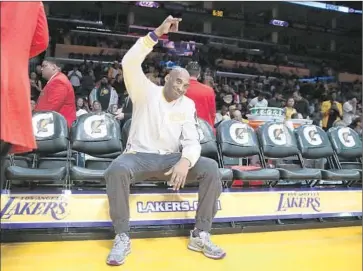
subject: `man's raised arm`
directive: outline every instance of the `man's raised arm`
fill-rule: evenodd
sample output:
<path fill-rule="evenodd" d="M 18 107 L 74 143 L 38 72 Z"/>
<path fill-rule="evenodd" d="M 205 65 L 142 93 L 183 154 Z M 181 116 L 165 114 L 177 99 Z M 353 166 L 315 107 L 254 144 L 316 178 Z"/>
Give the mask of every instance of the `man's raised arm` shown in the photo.
<path fill-rule="evenodd" d="M 142 69 L 142 64 L 147 55 L 152 51 L 153 47 L 157 42 L 158 38 L 154 32 L 150 32 L 149 34 L 139 39 L 138 40 L 123 57 L 122 64 L 124 80 L 127 91 L 132 101 L 134 102 L 142 100 L 146 98 L 146 91 L 148 91 L 152 83 L 145 75 Z"/>
<path fill-rule="evenodd" d="M 171 16 L 169 16 L 161 25 L 152 32 L 138 40 L 123 57 L 122 64 L 125 85 L 128 93 L 133 103 L 142 101 L 146 101 L 147 97 L 146 93 L 154 84 L 149 80 L 143 72 L 141 65 L 144 60 L 148 54 L 152 51 L 153 47 L 157 44 L 159 38 L 164 34 L 168 33 L 169 31 L 173 31 L 177 30 L 177 22 L 181 21 L 181 19 L 176 19 Z"/>

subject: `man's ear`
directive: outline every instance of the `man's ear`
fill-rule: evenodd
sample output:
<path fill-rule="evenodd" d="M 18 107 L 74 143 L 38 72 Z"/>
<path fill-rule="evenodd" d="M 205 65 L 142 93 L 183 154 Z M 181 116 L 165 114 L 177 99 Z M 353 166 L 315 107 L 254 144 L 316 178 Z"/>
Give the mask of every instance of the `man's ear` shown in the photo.
<path fill-rule="evenodd" d="M 165 82 L 168 82 L 170 78 L 170 75 L 168 73 L 165 77 Z"/>

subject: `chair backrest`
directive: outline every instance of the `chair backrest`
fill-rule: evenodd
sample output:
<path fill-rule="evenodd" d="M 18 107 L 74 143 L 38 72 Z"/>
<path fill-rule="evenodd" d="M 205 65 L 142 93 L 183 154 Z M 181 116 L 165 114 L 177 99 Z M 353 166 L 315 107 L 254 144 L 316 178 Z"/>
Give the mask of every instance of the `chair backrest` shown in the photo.
<path fill-rule="evenodd" d="M 34 112 L 32 118 L 32 123 L 34 135 L 37 143 L 37 148 L 36 152 L 42 155 L 47 155 L 65 151 L 69 148 L 69 139 L 68 137 L 69 133 L 68 129 L 67 122 L 63 116 L 56 112 L 52 111 L 40 111 L 38 112 Z"/>
<path fill-rule="evenodd" d="M 295 136 L 291 130 L 282 122 L 267 122 L 258 128 L 257 133 L 260 145 L 265 156 L 273 158 L 283 158 L 300 154 L 299 153 L 297 142 Z"/>
<path fill-rule="evenodd" d="M 321 159 L 319 158 L 329 157 L 333 155 L 333 149 L 329 140 L 328 136 L 323 129 L 317 126 L 309 124 L 310 125 L 304 125 L 299 127 L 295 129 L 295 133 L 297 140 L 299 149 L 301 154 L 303 158 L 310 159 Z"/>
<path fill-rule="evenodd" d="M 330 140 L 333 148 L 336 153 L 340 157 L 348 159 L 355 158 L 353 159 L 362 157 L 362 142 L 357 132 L 352 129 L 348 127 L 336 127 L 329 129 L 328 134 Z"/>
<path fill-rule="evenodd" d="M 235 120 L 223 120 L 217 128 L 217 141 L 220 147 L 223 156 L 238 158 L 251 156 L 259 154 L 259 144 L 255 133 L 253 129 L 248 125 L 244 123 L 239 122 Z"/>
<path fill-rule="evenodd" d="M 121 136 L 122 142 L 123 144 L 123 148 L 126 148 L 126 146 L 130 130 L 131 126 L 131 122 L 132 120 L 131 118 L 127 120 L 122 127 Z"/>
<path fill-rule="evenodd" d="M 114 117 L 106 113 L 89 113 L 80 116 L 73 124 L 71 130 L 71 134 L 72 150 L 82 152 L 93 156 L 106 158 L 109 157 L 114 157 L 122 152 L 122 147 L 120 125 L 114 118 Z"/>
<path fill-rule="evenodd" d="M 212 128 L 209 124 L 209 123 L 202 119 L 197 119 L 198 123 L 197 130 L 198 130 L 201 147 L 201 156 L 206 157 L 217 160 L 219 158 L 218 153 L 218 149 L 215 136 Z"/>

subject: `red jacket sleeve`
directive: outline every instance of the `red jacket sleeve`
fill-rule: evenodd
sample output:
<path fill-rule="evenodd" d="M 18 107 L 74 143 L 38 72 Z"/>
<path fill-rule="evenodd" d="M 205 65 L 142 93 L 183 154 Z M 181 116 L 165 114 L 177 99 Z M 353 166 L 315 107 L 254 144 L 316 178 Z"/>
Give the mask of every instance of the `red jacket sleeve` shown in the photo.
<path fill-rule="evenodd" d="M 210 115 L 213 122 L 213 123 L 215 122 L 216 112 L 216 108 L 215 95 L 213 89 L 212 92 L 209 96 L 210 102 L 209 100 L 210 108 Z"/>
<path fill-rule="evenodd" d="M 49 36 L 47 20 L 45 13 L 44 7 L 42 2 L 40 2 L 39 5 L 39 9 L 36 29 L 34 33 L 31 46 L 30 55 L 29 57 L 32 58 L 38 55 L 47 49 L 49 42 Z"/>
<path fill-rule="evenodd" d="M 59 80 L 54 80 L 53 82 L 44 89 L 44 94 L 40 96 L 39 97 L 38 102 L 36 106 L 35 111 L 57 111 L 57 113 L 62 106 L 63 106 L 67 93 L 67 88 L 65 84 L 61 81 Z"/>

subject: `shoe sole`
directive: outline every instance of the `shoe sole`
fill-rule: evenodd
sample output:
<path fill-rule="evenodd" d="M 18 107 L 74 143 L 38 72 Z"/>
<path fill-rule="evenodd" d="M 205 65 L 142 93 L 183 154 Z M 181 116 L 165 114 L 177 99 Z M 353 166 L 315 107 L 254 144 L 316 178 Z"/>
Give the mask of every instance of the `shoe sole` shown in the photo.
<path fill-rule="evenodd" d="M 119 262 L 115 261 L 109 261 L 105 262 L 108 264 L 106 265 L 113 266 L 118 266 L 122 265 L 125 261 L 126 260 L 126 256 L 128 256 L 131 252 L 131 250 L 128 250 L 127 252 L 126 250 L 125 257 L 123 260 L 124 261 Z"/>
<path fill-rule="evenodd" d="M 224 253 L 220 256 L 217 256 L 209 254 L 205 252 L 204 251 L 203 249 L 199 248 L 189 245 L 188 244 L 188 249 L 193 251 L 196 252 L 201 252 L 208 258 L 216 260 L 223 259 L 226 255 L 226 253 Z"/>

